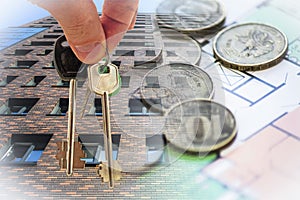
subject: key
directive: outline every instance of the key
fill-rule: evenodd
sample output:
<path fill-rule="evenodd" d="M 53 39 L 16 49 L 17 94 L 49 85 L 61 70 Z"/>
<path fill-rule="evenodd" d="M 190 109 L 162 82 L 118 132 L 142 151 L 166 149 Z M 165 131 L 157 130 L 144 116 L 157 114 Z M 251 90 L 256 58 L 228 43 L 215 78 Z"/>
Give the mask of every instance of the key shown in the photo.
<path fill-rule="evenodd" d="M 88 70 L 89 87 L 91 91 L 101 96 L 102 108 L 103 120 L 104 142 L 106 156 L 107 164 L 107 168 L 109 187 L 113 188 L 115 179 L 114 174 L 114 163 L 112 153 L 112 140 L 111 131 L 110 116 L 109 95 L 112 94 L 118 90 L 120 85 L 120 81 L 119 76 L 118 69 L 115 65 L 111 64 L 112 63 L 107 64 L 103 61 L 99 63 L 89 67 Z"/>
<path fill-rule="evenodd" d="M 59 37 L 55 44 L 54 57 L 54 65 L 58 73 L 62 80 L 66 81 L 70 81 L 69 94 L 68 124 L 67 138 L 67 142 L 63 142 L 58 144 L 60 150 L 57 156 L 60 160 L 60 164 L 62 169 L 66 168 L 66 172 L 67 176 L 71 176 L 73 173 L 73 168 L 84 168 L 84 161 L 80 161 L 80 157 L 85 155 L 84 154 L 79 143 L 80 142 L 75 142 L 75 137 L 76 99 L 76 90 L 77 80 L 84 80 L 87 76 L 86 65 L 77 59 L 75 55 L 68 44 L 64 35 Z M 74 155 L 76 151 L 78 155 Z"/>

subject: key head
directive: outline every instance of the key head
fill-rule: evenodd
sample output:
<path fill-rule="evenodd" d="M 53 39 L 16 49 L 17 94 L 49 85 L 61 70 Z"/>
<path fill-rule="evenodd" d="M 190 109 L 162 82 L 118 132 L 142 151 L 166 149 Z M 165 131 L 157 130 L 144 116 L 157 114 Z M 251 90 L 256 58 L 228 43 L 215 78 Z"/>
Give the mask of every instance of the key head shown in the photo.
<path fill-rule="evenodd" d="M 103 95 L 106 91 L 108 94 L 112 94 L 118 90 L 120 86 L 120 80 L 119 76 L 118 67 L 111 63 L 110 63 L 103 67 L 103 66 L 105 62 L 101 60 L 101 62 L 96 64 L 89 67 L 88 70 L 89 87 L 91 91 L 99 95 Z M 106 69 L 102 71 L 101 70 L 101 69 Z"/>
<path fill-rule="evenodd" d="M 62 80 L 66 81 L 70 81 L 72 79 L 82 80 L 86 79 L 87 75 L 87 65 L 83 63 L 76 57 L 71 48 L 68 44 L 65 35 L 61 35 L 57 40 L 55 44 L 54 53 L 54 66 Z"/>

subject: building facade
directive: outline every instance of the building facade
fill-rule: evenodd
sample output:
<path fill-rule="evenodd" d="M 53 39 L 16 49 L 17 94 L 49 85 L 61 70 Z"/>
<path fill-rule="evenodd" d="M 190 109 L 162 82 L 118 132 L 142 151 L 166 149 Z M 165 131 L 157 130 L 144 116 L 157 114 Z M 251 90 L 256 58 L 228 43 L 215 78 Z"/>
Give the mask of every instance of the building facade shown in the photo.
<path fill-rule="evenodd" d="M 118 161 L 121 168 L 122 179 L 115 182 L 114 188 L 109 188 L 107 183 L 103 182 L 98 173 L 99 165 L 105 158 L 102 131 L 102 123 L 101 96 L 93 94 L 86 98 L 87 81 L 79 82 L 77 89 L 77 108 L 76 139 L 82 144 L 82 148 L 88 157 L 81 159 L 86 162 L 84 169 L 75 169 L 73 176 L 68 177 L 56 158 L 58 151 L 57 142 L 67 139 L 67 118 L 69 91 L 69 83 L 61 80 L 53 65 L 53 52 L 56 39 L 63 34 L 61 27 L 51 16 L 19 27 L 6 29 L 1 32 L 0 57 L 1 82 L 0 109 L 1 120 L 0 127 L 0 189 L 0 199 L 52 199 L 56 198 L 67 199 L 215 199 L 227 195 L 242 198 L 238 192 L 231 190 L 217 181 L 204 175 L 201 170 L 218 158 L 218 153 L 203 155 L 190 154 L 176 148 L 167 142 L 163 132 L 167 105 L 165 97 L 146 93 L 147 88 L 164 88 L 163 80 L 159 80 L 159 75 L 143 77 L 152 69 L 163 64 L 182 62 L 200 66 L 207 66 L 213 63 L 212 57 L 208 54 L 201 54 L 201 48 L 199 43 L 187 36 L 172 30 L 160 28 L 154 16 L 149 14 L 139 15 L 134 29 L 127 32 L 117 48 L 111 55 L 112 62 L 119 67 L 122 80 L 121 92 L 111 98 L 111 108 L 113 143 L 113 158 Z M 176 99 L 169 104 L 179 103 Z M 210 59 L 199 59 L 204 56 Z M 87 106 L 83 105 L 87 98 Z M 164 90 L 171 92 L 169 87 Z"/>

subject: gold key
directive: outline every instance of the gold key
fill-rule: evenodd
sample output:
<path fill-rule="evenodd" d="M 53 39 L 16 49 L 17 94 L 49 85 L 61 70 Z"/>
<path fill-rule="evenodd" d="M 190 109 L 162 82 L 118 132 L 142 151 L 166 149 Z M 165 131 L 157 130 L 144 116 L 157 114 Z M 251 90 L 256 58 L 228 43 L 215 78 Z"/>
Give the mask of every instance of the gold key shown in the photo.
<path fill-rule="evenodd" d="M 118 177 L 114 177 L 114 170 L 115 168 L 112 153 L 112 138 L 111 133 L 110 114 L 109 99 L 109 95 L 112 94 L 118 90 L 120 85 L 120 81 L 119 76 L 118 69 L 114 64 L 101 62 L 88 68 L 88 73 L 89 87 L 91 91 L 101 96 L 102 108 L 103 120 L 104 142 L 104 146 L 106 154 L 107 165 L 108 181 L 111 188 L 114 186 L 114 181 Z"/>
<path fill-rule="evenodd" d="M 54 65 L 61 79 L 65 81 L 70 81 L 69 94 L 68 122 L 67 141 L 58 142 L 58 147 L 59 151 L 56 157 L 60 163 L 61 169 L 66 169 L 66 174 L 70 177 L 73 173 L 73 168 L 84 168 L 86 162 L 79 160 L 86 155 L 82 152 L 81 144 L 75 140 L 75 131 L 76 103 L 76 90 L 77 80 L 85 80 L 87 73 L 86 66 L 77 59 L 75 55 L 72 51 L 70 47 L 63 45 L 66 41 L 66 37 L 64 36 L 59 37 L 55 44 L 54 55 Z"/>

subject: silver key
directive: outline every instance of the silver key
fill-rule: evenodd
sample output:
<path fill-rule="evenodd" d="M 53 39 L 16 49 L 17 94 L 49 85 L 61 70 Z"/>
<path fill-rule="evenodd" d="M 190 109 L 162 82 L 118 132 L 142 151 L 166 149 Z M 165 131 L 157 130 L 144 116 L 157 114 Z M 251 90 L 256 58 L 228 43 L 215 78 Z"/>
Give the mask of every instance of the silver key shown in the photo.
<path fill-rule="evenodd" d="M 114 185 L 114 163 L 112 153 L 112 140 L 111 131 L 110 118 L 109 95 L 118 90 L 120 84 L 119 77 L 118 68 L 114 65 L 110 63 L 106 65 L 103 63 L 99 63 L 89 67 L 88 71 L 89 85 L 90 90 L 95 93 L 102 96 L 101 97 L 103 120 L 104 142 L 108 171 L 109 186 L 112 188 Z M 107 72 L 103 72 L 103 70 L 106 71 Z"/>

